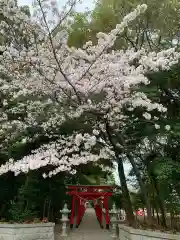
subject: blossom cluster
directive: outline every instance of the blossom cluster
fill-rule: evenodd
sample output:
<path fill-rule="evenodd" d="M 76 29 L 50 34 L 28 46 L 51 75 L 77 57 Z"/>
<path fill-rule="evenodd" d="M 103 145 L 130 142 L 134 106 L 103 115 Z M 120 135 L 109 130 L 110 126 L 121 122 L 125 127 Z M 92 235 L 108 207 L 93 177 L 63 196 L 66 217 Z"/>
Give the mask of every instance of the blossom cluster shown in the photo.
<path fill-rule="evenodd" d="M 38 127 L 51 138 L 51 128 L 58 128 L 69 119 L 76 119 L 87 112 L 108 120 L 117 130 L 126 124 L 127 117 L 123 110 L 127 105 L 129 113 L 139 107 L 145 109 L 142 115 L 146 120 L 151 120 L 151 111 L 156 111 L 165 115 L 166 109 L 163 105 L 152 101 L 144 94 L 136 91 L 142 84 L 148 85 L 149 81 L 145 74 L 162 70 L 166 70 L 178 62 L 180 55 L 173 48 L 159 52 L 148 52 L 145 48 L 138 51 L 134 49 L 120 50 L 111 50 L 116 39 L 132 21 L 145 12 L 147 7 L 145 4 L 137 6 L 135 10 L 122 19 L 124 20 L 108 33 L 97 33 L 98 43 L 94 45 L 88 41 L 82 49 L 67 46 L 67 38 L 64 33 L 59 31 L 56 35 L 53 35 L 46 17 L 46 10 L 40 0 L 37 1 L 41 14 L 42 24 L 27 16 L 16 6 L 15 1 L 0 0 L 0 12 L 6 20 L 0 22 L 1 34 L 5 40 L 0 46 L 0 73 L 0 90 L 3 95 L 2 100 L 2 111 L 0 115 L 0 139 L 8 141 L 17 137 L 21 132 L 25 132 L 29 127 Z M 0 174 L 13 170 L 16 174 L 45 166 L 49 164 L 55 166 L 55 170 L 49 173 L 49 177 L 61 171 L 73 171 L 73 167 L 89 161 L 96 161 L 102 158 L 110 158 L 114 153 L 104 145 L 98 154 L 92 151 L 92 146 L 96 145 L 98 132 L 106 132 L 105 125 L 100 121 L 94 124 L 92 135 L 83 135 L 78 132 L 75 138 L 73 134 L 65 139 L 61 135 L 56 142 L 43 146 L 33 153 L 16 162 L 12 160 L 0 167 Z M 77 154 L 67 155 L 76 151 Z M 79 148 L 83 142 L 83 149 Z M 54 3 L 52 9 L 54 13 Z"/>
<path fill-rule="evenodd" d="M 83 134 L 77 134 L 73 136 L 62 136 L 58 141 L 47 144 L 36 150 L 30 155 L 26 156 L 19 161 L 15 161 L 11 159 L 3 165 L 1 166 L 0 171 L 0 175 L 8 172 L 9 171 L 13 171 L 17 175 L 22 172 L 26 173 L 31 170 L 37 169 L 45 166 L 50 165 L 54 166 L 54 170 L 50 171 L 47 175 L 50 177 L 62 171 L 67 171 L 73 174 L 77 173 L 74 167 L 75 167 L 81 164 L 85 164 L 89 162 L 96 162 L 101 159 L 109 159 L 114 157 L 114 152 L 109 148 L 105 146 L 102 148 L 91 153 L 96 144 L 96 137 L 91 135 L 87 134 L 81 135 Z M 44 178 L 48 177 L 44 173 Z"/>

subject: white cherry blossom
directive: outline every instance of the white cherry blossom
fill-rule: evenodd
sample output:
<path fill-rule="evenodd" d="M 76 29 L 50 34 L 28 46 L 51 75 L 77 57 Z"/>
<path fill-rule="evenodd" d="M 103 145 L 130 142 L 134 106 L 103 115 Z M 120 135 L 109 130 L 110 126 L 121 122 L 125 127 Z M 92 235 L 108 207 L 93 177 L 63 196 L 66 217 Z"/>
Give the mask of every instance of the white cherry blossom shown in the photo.
<path fill-rule="evenodd" d="M 155 125 L 155 129 L 160 129 L 160 125 L 156 124 Z"/>
<path fill-rule="evenodd" d="M 168 132 L 171 128 L 170 125 L 166 125 L 165 128 Z"/>
<path fill-rule="evenodd" d="M 151 101 L 145 94 L 138 91 L 140 86 L 149 84 L 147 73 L 168 69 L 179 61 L 180 55 L 173 48 L 156 53 L 148 52 L 145 48 L 138 51 L 134 49 L 120 50 L 111 50 L 117 38 L 132 21 L 145 12 L 147 7 L 145 4 L 137 6 L 135 10 L 124 17 L 121 23 L 108 33 L 98 33 L 96 46 L 89 42 L 81 49 L 67 46 L 67 36 L 65 32 L 53 34 L 51 30 L 53 21 L 46 18 L 46 1 L 37 1 L 35 14 L 33 18 L 27 16 L 16 6 L 15 1 L 0 0 L 0 14 L 8 20 L 0 22 L 1 33 L 5 40 L 0 48 L 3 53 L 0 57 L 0 88 L 3 98 L 3 102 L 0 117 L 1 128 L 0 133 L 0 144 L 2 148 L 12 140 L 22 134 L 22 143 L 26 143 L 41 133 L 51 138 L 55 135 L 55 130 L 59 128 L 69 120 L 77 119 L 86 114 L 90 114 L 101 119 L 94 122 L 92 133 L 85 133 L 84 129 L 80 132 L 74 132 L 69 137 L 56 134 L 57 140 L 41 147 L 18 161 L 9 161 L 0 167 L 0 175 L 9 171 L 14 171 L 16 175 L 22 172 L 26 172 L 40 168 L 47 165 L 53 165 L 55 169 L 43 177 L 52 176 L 62 171 L 68 171 L 74 174 L 76 166 L 89 162 L 93 162 L 103 159 L 110 159 L 115 155 L 111 148 L 98 138 L 100 133 L 105 133 L 106 129 L 105 119 L 116 132 L 126 127 L 128 116 L 124 112 L 124 107 L 131 112 L 137 108 L 144 109 L 143 117 L 147 120 L 152 120 L 151 111 L 156 111 L 165 116 L 167 109 L 161 104 Z M 58 13 L 55 2 L 53 0 L 49 6 L 54 16 L 61 22 L 62 15 Z M 31 139 L 24 136 L 29 128 L 40 129 Z"/>

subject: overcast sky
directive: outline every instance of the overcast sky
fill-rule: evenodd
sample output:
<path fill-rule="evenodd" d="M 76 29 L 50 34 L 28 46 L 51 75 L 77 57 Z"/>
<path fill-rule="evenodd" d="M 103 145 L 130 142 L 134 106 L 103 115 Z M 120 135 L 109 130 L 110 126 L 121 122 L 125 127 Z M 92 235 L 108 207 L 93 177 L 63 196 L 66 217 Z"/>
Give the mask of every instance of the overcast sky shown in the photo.
<path fill-rule="evenodd" d="M 82 0 L 82 4 L 77 4 L 76 9 L 76 11 L 82 12 L 86 10 L 86 8 L 91 9 L 93 8 L 94 4 L 94 0 Z M 31 6 L 31 5 L 33 1 L 34 0 L 18 0 L 19 5 L 27 5 Z M 60 4 L 58 5 L 64 6 L 67 1 L 68 0 L 58 0 L 56 1 Z"/>

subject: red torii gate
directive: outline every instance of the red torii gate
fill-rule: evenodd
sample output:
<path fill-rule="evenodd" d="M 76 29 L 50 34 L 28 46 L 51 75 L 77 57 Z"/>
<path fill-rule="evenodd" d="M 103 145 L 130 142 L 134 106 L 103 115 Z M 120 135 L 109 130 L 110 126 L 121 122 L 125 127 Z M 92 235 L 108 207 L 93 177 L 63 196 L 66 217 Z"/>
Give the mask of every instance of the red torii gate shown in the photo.
<path fill-rule="evenodd" d="M 110 222 L 109 215 L 108 198 L 113 195 L 112 194 L 112 190 L 114 189 L 114 186 L 111 186 L 107 185 L 103 186 L 97 185 L 99 186 L 91 185 L 80 185 L 76 186 L 71 185 L 67 186 L 69 192 L 66 193 L 71 196 L 72 196 L 71 208 L 70 221 L 70 227 L 73 228 L 74 223 L 75 205 L 77 200 L 77 212 L 76 223 L 76 227 L 78 227 L 84 215 L 86 209 L 85 206 L 86 201 L 91 200 L 95 201 L 94 202 L 94 207 L 98 221 L 99 221 L 101 227 L 103 227 L 102 222 L 103 215 L 104 215 L 102 211 L 102 206 L 103 204 L 105 211 L 105 218 L 106 228 L 109 229 L 109 220 Z M 99 202 L 103 203 L 101 205 Z"/>

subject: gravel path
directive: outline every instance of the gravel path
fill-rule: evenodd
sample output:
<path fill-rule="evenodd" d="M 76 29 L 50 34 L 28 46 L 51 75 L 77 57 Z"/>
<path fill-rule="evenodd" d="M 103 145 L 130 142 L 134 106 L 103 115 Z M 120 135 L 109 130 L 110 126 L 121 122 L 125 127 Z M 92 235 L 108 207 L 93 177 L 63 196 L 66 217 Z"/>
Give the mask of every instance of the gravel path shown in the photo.
<path fill-rule="evenodd" d="M 94 209 L 90 208 L 88 208 L 87 207 L 86 212 L 80 225 L 79 228 L 74 228 L 74 229 L 69 231 L 68 237 L 64 239 L 71 240 L 109 240 L 111 239 L 110 235 L 110 231 L 109 231 L 105 229 L 101 229 L 97 220 Z M 59 233 L 57 234 L 55 234 L 55 240 L 62 240 Z"/>

